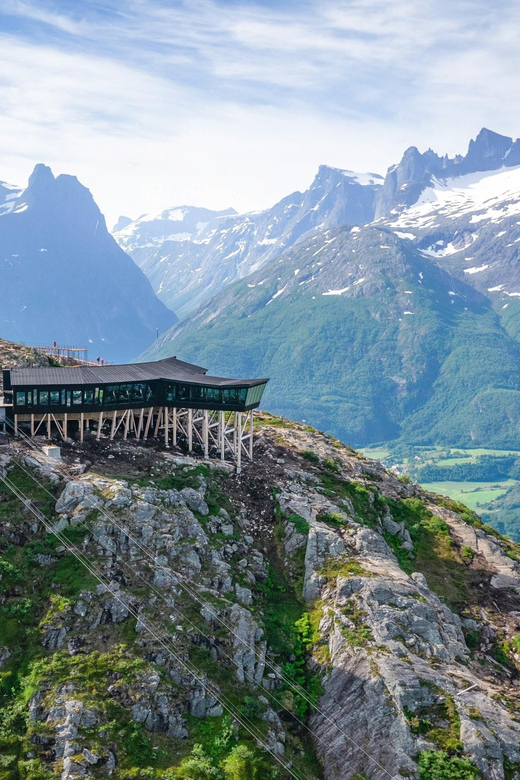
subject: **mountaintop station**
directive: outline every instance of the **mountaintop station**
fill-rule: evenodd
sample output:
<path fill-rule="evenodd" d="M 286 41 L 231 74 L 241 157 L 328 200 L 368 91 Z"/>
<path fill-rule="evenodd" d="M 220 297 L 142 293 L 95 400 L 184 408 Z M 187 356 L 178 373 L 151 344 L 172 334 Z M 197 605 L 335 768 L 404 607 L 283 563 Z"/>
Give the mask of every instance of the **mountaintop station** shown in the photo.
<path fill-rule="evenodd" d="M 95 430 L 98 441 L 104 428 L 112 440 L 121 429 L 125 440 L 129 434 L 144 440 L 151 436 L 164 438 L 165 446 L 177 445 L 178 440 L 186 441 L 189 452 L 198 444 L 207 458 L 212 449 L 224 460 L 227 452 L 240 468 L 242 456 L 253 458 L 253 409 L 258 407 L 268 379 L 237 380 L 207 375 L 206 369 L 172 357 L 154 362 L 121 365 L 69 367 L 13 368 L 3 370 L 4 399 L 3 404 L 4 415 L 17 434 L 21 425 L 34 437 L 42 431 L 50 440 L 54 429 L 64 441 L 72 428 L 83 442 L 85 430 Z"/>

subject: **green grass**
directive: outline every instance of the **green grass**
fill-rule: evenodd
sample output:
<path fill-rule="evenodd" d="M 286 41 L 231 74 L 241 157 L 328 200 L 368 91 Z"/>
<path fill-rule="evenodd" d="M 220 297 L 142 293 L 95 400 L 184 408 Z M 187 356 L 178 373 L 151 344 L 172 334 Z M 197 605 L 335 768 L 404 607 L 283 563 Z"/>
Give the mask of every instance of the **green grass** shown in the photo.
<path fill-rule="evenodd" d="M 454 500 L 465 504 L 471 509 L 475 511 L 486 506 L 496 499 L 504 495 L 512 487 L 519 483 L 515 480 L 508 479 L 501 482 L 453 482 L 449 481 L 443 482 L 423 483 L 422 487 L 427 490 L 442 495 L 446 495 Z"/>
<path fill-rule="evenodd" d="M 375 447 L 373 448 L 370 447 L 366 448 L 360 448 L 359 450 L 365 457 L 379 461 L 385 461 L 390 457 L 391 453 L 391 449 L 386 447 Z"/>

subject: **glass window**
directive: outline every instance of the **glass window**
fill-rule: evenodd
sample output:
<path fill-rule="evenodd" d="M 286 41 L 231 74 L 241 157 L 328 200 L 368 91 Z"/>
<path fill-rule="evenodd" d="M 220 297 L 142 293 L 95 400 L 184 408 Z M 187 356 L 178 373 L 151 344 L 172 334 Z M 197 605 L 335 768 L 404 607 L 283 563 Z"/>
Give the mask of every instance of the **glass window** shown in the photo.
<path fill-rule="evenodd" d="M 103 389 L 99 389 L 99 403 L 102 404 L 103 404 L 104 391 Z"/>
<path fill-rule="evenodd" d="M 16 394 L 16 405 L 19 406 L 25 406 L 26 402 L 26 395 L 25 391 L 17 391 Z"/>
<path fill-rule="evenodd" d="M 49 394 L 50 398 L 50 404 L 54 406 L 58 406 L 60 403 L 60 391 L 58 390 L 51 390 Z"/>
<path fill-rule="evenodd" d="M 72 393 L 72 401 L 73 405 L 81 405 L 82 403 L 82 390 L 73 390 Z"/>
<path fill-rule="evenodd" d="M 92 405 L 94 402 L 94 390 L 92 389 L 85 389 L 84 392 L 84 400 L 85 404 Z"/>
<path fill-rule="evenodd" d="M 65 389 L 61 389 L 61 405 L 64 406 L 66 402 L 66 391 Z"/>
<path fill-rule="evenodd" d="M 29 391 L 27 391 L 27 406 L 31 406 L 32 404 L 32 393 L 29 389 Z M 37 396 L 34 397 L 37 398 Z"/>
<path fill-rule="evenodd" d="M 132 401 L 136 402 L 140 402 L 144 401 L 145 397 L 145 393 L 147 385 L 144 383 L 135 383 L 132 387 Z"/>
<path fill-rule="evenodd" d="M 109 404 L 113 404 L 117 402 L 117 395 L 116 395 L 119 390 L 119 385 L 107 385 L 104 399 L 104 403 L 108 405 Z"/>
<path fill-rule="evenodd" d="M 117 398 L 118 402 L 124 403 L 128 403 L 131 398 L 132 384 L 124 384 L 120 386 L 119 391 L 117 394 Z"/>
<path fill-rule="evenodd" d="M 39 398 L 39 403 L 41 406 L 46 405 L 44 406 L 48 405 L 49 401 L 49 392 L 47 391 L 41 391 L 40 389 Z"/>
<path fill-rule="evenodd" d="M 66 404 L 68 408 L 69 407 L 71 406 L 71 398 L 72 394 L 70 390 L 67 390 L 66 395 L 67 400 Z"/>
<path fill-rule="evenodd" d="M 248 389 L 247 396 L 247 405 L 258 404 L 261 399 L 266 386 L 265 383 L 253 387 Z"/>

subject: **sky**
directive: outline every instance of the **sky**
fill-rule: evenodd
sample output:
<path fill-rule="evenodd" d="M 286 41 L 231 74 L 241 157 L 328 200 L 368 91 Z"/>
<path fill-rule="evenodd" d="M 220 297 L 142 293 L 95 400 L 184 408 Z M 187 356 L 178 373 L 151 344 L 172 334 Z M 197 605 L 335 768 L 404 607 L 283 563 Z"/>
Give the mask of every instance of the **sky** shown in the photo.
<path fill-rule="evenodd" d="M 56 173 L 74 174 L 90 189 L 110 224 L 121 214 L 133 217 L 183 204 L 242 211 L 266 208 L 296 189 L 308 187 L 320 164 L 382 174 L 411 145 L 450 154 L 465 152 L 468 142 L 483 126 L 516 138 L 520 133 L 519 67 L 520 63 L 520 4 L 514 0 L 381 0 L 97 0 L 2 0 L 0 7 L 0 180 L 24 186 L 35 163 L 44 162 Z"/>

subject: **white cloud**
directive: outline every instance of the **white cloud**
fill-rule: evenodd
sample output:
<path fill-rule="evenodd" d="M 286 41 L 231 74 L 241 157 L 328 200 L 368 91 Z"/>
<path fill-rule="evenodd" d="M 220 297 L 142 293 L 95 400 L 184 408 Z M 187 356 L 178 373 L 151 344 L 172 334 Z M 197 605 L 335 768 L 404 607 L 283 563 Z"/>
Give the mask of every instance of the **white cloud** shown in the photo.
<path fill-rule="evenodd" d="M 318 0 L 301 4 L 283 0 L 275 7 L 248 2 L 128 0 L 88 3 L 83 0 L 3 0 L 0 19 L 18 18 L 19 32 L 1 36 L 2 66 L 0 73 L 0 179 L 24 182 L 34 162 L 48 162 L 58 171 L 74 172 L 90 189 L 111 220 L 121 211 L 131 215 L 187 202 L 214 207 L 234 206 L 240 209 L 264 207 L 295 188 L 306 187 L 321 162 L 341 167 L 383 171 L 411 144 L 453 153 L 463 151 L 468 139 L 484 125 L 513 135 L 520 124 L 520 106 L 514 99 L 519 60 L 519 12 L 512 0 L 505 0 L 498 11 L 482 0 L 442 0 L 434 7 L 429 0 Z"/>

